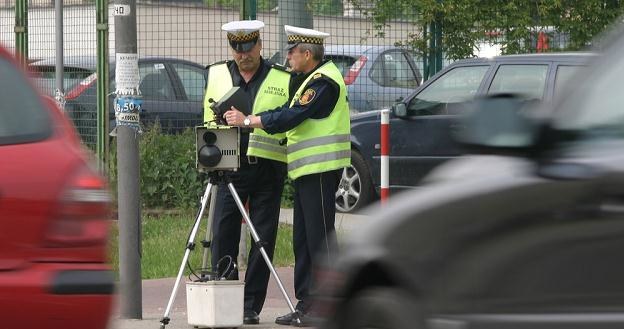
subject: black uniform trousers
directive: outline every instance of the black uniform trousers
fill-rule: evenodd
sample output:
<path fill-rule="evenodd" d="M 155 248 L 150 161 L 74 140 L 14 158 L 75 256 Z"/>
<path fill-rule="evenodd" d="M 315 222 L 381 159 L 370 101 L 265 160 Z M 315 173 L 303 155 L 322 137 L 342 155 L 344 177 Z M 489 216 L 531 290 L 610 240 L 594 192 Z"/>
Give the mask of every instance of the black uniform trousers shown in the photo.
<path fill-rule="evenodd" d="M 241 158 L 241 167 L 238 172 L 231 174 L 232 182 L 243 204 L 249 201 L 249 211 L 250 219 L 256 230 L 270 260 L 273 256 L 278 227 L 281 198 L 286 172 L 286 164 L 276 161 L 258 158 L 256 164 L 249 164 L 246 158 Z M 228 254 L 236 262 L 239 249 L 240 231 L 243 218 L 227 185 L 221 184 L 218 188 L 213 220 L 213 237 L 211 251 L 212 255 L 211 259 L 213 270 L 217 268 L 217 263 Z M 244 297 L 244 309 L 254 311 L 259 314 L 265 301 L 270 272 L 253 238 L 252 239 L 245 278 Z M 225 271 L 228 263 L 227 258 L 221 261 L 219 271 Z M 238 271 L 228 278 L 238 279 Z"/>
<path fill-rule="evenodd" d="M 307 313 L 311 305 L 310 297 L 313 293 L 313 273 L 315 264 L 326 261 L 331 257 L 330 253 L 336 245 L 335 226 L 335 195 L 343 169 L 302 176 L 294 180 L 293 239 L 293 246 L 295 258 L 294 279 L 295 295 L 298 300 L 296 309 Z"/>

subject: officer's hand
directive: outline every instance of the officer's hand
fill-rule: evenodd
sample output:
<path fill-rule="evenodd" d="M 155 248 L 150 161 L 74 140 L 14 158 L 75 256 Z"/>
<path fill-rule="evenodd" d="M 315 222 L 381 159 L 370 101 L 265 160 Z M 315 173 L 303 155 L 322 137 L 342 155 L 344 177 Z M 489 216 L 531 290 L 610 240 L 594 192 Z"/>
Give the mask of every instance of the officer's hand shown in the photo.
<path fill-rule="evenodd" d="M 242 126 L 245 118 L 245 115 L 234 107 L 232 105 L 231 109 L 224 114 L 224 118 L 229 126 Z"/>

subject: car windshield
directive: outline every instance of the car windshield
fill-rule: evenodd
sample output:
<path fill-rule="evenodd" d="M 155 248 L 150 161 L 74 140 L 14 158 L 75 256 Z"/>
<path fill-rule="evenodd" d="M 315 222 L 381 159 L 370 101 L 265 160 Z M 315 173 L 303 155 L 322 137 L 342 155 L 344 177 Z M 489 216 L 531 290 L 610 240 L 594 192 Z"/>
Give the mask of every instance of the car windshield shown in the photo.
<path fill-rule="evenodd" d="M 44 139 L 50 135 L 52 131 L 50 117 L 39 96 L 26 80 L 23 74 L 8 61 L 6 59 L 0 58 L 0 98 L 3 102 L 0 102 L 0 145 L 15 144 L 32 142 Z"/>
<path fill-rule="evenodd" d="M 575 139 L 593 140 L 616 139 L 624 139 L 624 94 L 621 89 L 624 84 L 624 61 L 621 57 L 622 46 L 617 46 L 618 52 L 611 51 L 603 56 L 598 62 L 603 63 L 608 63 L 608 65 L 603 64 L 592 71 L 590 76 L 585 82 L 587 92 L 579 93 L 570 93 L 568 98 L 560 103 L 553 119 L 553 127 L 558 130 L 572 132 L 569 136 Z"/>

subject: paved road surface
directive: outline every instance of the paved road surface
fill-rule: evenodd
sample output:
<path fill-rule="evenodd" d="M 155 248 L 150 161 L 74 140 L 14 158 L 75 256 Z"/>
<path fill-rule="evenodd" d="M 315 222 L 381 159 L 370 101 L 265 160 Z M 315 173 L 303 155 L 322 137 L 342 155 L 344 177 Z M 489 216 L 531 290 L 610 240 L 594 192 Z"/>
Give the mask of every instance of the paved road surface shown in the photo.
<path fill-rule="evenodd" d="M 119 312 L 115 312 L 109 329 L 158 329 L 173 288 L 175 278 L 167 278 L 163 279 L 144 280 L 142 289 L 142 306 L 143 320 L 119 319 Z M 260 317 L 260 325 L 243 326 L 243 328 L 258 329 L 277 328 L 282 329 L 291 327 L 278 325 L 274 323 L 276 317 L 290 312 L 288 305 L 273 278 L 271 278 L 266 301 Z M 170 324 L 165 327 L 168 329 L 185 329 L 194 328 L 187 323 L 186 304 L 186 290 L 184 278 L 179 287 L 178 292 L 169 316 L 171 319 Z M 336 230 L 347 233 L 354 230 L 366 219 L 367 215 L 336 213 Z M 296 303 L 293 288 L 293 268 L 285 267 L 276 270 L 292 302 Z M 292 224 L 292 209 L 282 209 L 280 215 L 280 222 Z"/>
<path fill-rule="evenodd" d="M 173 288 L 175 278 L 168 278 L 164 279 L 143 280 L 142 296 L 143 320 L 127 319 L 119 319 L 118 311 L 114 315 L 109 329 L 158 329 Z M 277 328 L 283 329 L 291 327 L 278 325 L 274 323 L 275 317 L 291 312 L 274 279 L 271 278 L 266 302 L 263 311 L 260 315 L 260 325 L 243 326 L 242 328 L 258 329 Z M 165 327 L 171 329 L 185 329 L 194 328 L 187 323 L 186 303 L 186 289 L 184 284 L 180 284 L 180 287 L 170 313 L 171 323 Z M 283 268 L 275 268 L 282 282 L 293 303 L 295 303 L 293 287 L 293 269 L 288 267 Z"/>

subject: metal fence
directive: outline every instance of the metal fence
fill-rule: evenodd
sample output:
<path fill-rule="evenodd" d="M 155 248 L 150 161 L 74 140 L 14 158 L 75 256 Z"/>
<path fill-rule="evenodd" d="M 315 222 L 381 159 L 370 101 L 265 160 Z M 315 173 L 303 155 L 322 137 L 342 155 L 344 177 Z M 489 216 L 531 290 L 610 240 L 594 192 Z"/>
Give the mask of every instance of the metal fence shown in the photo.
<path fill-rule="evenodd" d="M 229 21 L 242 19 L 243 14 L 264 21 L 266 25 L 262 32 L 264 58 L 283 63 L 284 24 L 310 27 L 332 34 L 326 41 L 328 56 L 336 62 L 345 75 L 349 74 L 356 77 L 349 92 L 362 95 L 359 100 L 353 95 L 352 111 L 366 111 L 384 105 L 390 105 L 394 100 L 383 96 L 386 89 L 404 89 L 400 95 L 405 95 L 418 86 L 422 79 L 419 57 L 414 53 L 393 46 L 412 33 L 419 33 L 420 27 L 407 20 L 390 22 L 382 35 L 376 32 L 374 25 L 362 12 L 339 0 L 325 1 L 274 0 L 258 2 L 254 8 L 244 8 L 241 1 L 210 0 L 206 1 L 137 1 L 138 54 L 140 58 L 160 57 L 160 61 L 140 62 L 141 88 L 145 101 L 151 97 L 157 102 L 158 109 L 144 107 L 146 121 L 151 122 L 156 115 L 164 131 L 174 132 L 199 124 L 204 83 L 202 75 L 197 69 L 216 61 L 231 58 L 231 53 L 221 26 Z M 66 110 L 73 120 L 85 144 L 93 148 L 97 140 L 95 77 L 91 75 L 96 69 L 96 9 L 92 0 L 65 0 L 63 8 L 64 34 L 64 53 Z M 42 1 L 28 0 L 28 57 L 35 81 L 47 94 L 54 95 L 55 50 L 57 45 L 54 20 L 55 13 L 53 0 Z M 3 45 L 14 51 L 15 37 L 14 28 L 16 11 L 13 0 L 2 0 L 0 12 L 0 40 Z M 109 56 L 114 59 L 114 22 L 111 3 L 109 7 Z M 178 73 L 179 79 L 171 79 L 174 71 Z M 114 81 L 110 81 L 110 91 L 114 91 Z M 181 79 L 184 92 L 178 91 Z M 187 109 L 185 113 L 179 113 L 181 108 Z"/>
<path fill-rule="evenodd" d="M 444 59 L 441 43 L 463 35 L 445 34 L 442 24 L 423 20 L 416 6 L 407 1 L 371 0 L 181 0 L 137 2 L 138 53 L 140 58 L 141 89 L 145 103 L 141 121 L 149 123 L 158 121 L 165 132 L 174 133 L 197 124 L 202 120 L 203 66 L 232 57 L 221 25 L 243 17 L 263 20 L 266 25 L 261 34 L 263 41 L 262 57 L 283 63 L 284 24 L 314 28 L 331 34 L 326 41 L 326 57 L 333 60 L 343 72 L 347 81 L 351 110 L 355 112 L 368 111 L 389 106 L 399 98 L 407 96 L 425 79 L 450 61 Z M 96 5 L 93 0 L 65 0 L 63 7 L 63 29 L 65 108 L 75 124 L 85 144 L 94 148 L 97 140 L 96 81 L 94 74 L 96 65 Z M 30 70 L 37 84 L 48 94 L 54 95 L 55 49 L 60 43 L 55 31 L 55 9 L 53 0 L 0 0 L 0 43 L 15 53 L 16 35 L 16 17 L 27 16 L 27 41 Z M 571 34 L 559 32 L 548 26 L 524 27 L 529 29 L 520 49 L 530 52 L 566 49 Z M 493 28 L 477 43 L 469 46 L 468 55 L 489 56 L 501 53 L 506 38 L 500 29 Z M 114 58 L 114 32 L 113 1 L 108 5 L 109 57 Z M 425 51 L 411 40 L 415 36 L 427 41 L 431 51 Z M 109 90 L 114 91 L 113 68 L 111 64 Z M 107 119 L 114 123 L 113 110 L 109 107 Z M 27 3 L 27 13 L 21 13 L 19 3 Z M 380 9 L 387 14 L 382 21 L 377 15 Z"/>

